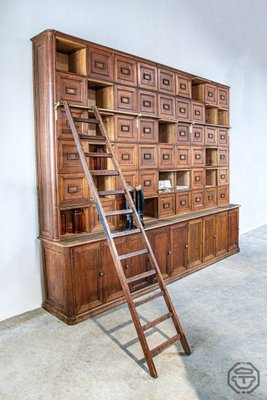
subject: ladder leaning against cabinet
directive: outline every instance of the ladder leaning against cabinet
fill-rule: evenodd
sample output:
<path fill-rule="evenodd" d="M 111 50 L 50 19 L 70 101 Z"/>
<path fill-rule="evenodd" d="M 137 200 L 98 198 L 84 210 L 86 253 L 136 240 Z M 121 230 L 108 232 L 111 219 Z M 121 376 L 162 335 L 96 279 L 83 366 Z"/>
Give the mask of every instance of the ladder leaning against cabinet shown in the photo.
<path fill-rule="evenodd" d="M 115 156 L 100 113 L 97 107 L 87 107 L 93 118 L 73 118 L 68 102 L 65 101 L 59 104 L 64 107 L 78 152 L 89 186 L 91 194 L 95 203 L 111 254 L 132 318 L 151 376 L 157 378 L 157 373 L 153 359 L 158 354 L 176 342 L 180 341 L 186 354 L 191 354 L 190 348 L 163 279 L 157 262 L 138 214 L 117 160 Z M 175 327 L 177 334 L 153 349 L 149 349 L 145 334 L 145 331 L 170 318 L 171 318 Z M 168 309 L 167 313 L 152 321 L 142 326 L 137 312 L 136 307 L 160 297 L 162 295 Z M 121 261 L 127 259 L 138 256 L 146 253 L 150 263 L 151 269 L 145 272 L 127 279 L 124 273 Z M 129 284 L 140 280 L 144 278 L 154 276 L 157 282 L 157 292 L 141 300 L 134 301 L 130 289 Z M 144 245 L 144 249 L 119 256 L 114 239 L 120 237 L 132 234 L 140 234 Z M 106 217 L 125 214 L 124 215 L 132 213 L 137 228 L 128 231 L 112 232 L 111 231 Z M 105 212 L 101 202 L 101 196 L 123 194 L 128 202 L 129 208 L 120 210 Z M 119 176 L 121 185 L 121 190 L 98 191 L 94 181 L 93 176 Z M 86 158 L 101 157 L 110 158 L 114 166 L 114 170 L 90 170 Z M 101 135 L 91 136 L 76 132 L 75 122 L 80 122 L 98 125 Z M 80 139 L 86 140 L 90 143 L 104 146 L 106 152 L 84 152 Z"/>

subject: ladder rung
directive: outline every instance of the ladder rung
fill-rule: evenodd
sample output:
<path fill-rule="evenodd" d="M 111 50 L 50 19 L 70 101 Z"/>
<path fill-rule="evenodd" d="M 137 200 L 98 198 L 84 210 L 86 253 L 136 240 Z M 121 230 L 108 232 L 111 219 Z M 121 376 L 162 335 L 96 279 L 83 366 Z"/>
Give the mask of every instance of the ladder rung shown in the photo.
<path fill-rule="evenodd" d="M 101 141 L 102 142 L 106 142 L 106 138 L 104 136 L 96 135 L 88 135 L 81 133 L 79 133 L 79 138 L 82 139 L 89 140 L 93 142 L 97 142 Z"/>
<path fill-rule="evenodd" d="M 140 280 L 150 276 L 155 275 L 156 271 L 154 270 L 151 270 L 147 271 L 138 275 L 136 275 L 127 279 L 127 283 L 129 284 Z"/>
<path fill-rule="evenodd" d="M 106 212 L 105 215 L 107 216 L 111 216 L 125 214 L 129 214 L 133 212 L 133 210 L 131 209 L 121 209 L 123 210 L 118 210 Z"/>
<path fill-rule="evenodd" d="M 103 153 L 91 152 L 87 153 L 89 152 L 85 152 L 85 156 L 88 157 L 98 157 L 96 158 L 100 157 L 107 158 L 112 158 L 112 154 L 110 153 Z"/>
<path fill-rule="evenodd" d="M 112 235 L 113 238 L 117 237 L 121 237 L 133 234 L 140 233 L 140 229 L 134 229 L 130 230 L 127 230 L 114 233 Z"/>
<path fill-rule="evenodd" d="M 165 314 L 150 322 L 142 326 L 143 331 L 145 331 L 153 327 L 170 318 L 171 318 L 172 314 L 172 313 L 169 312 Z"/>
<path fill-rule="evenodd" d="M 158 346 L 151 350 L 150 351 L 151 356 L 154 357 L 160 353 L 164 350 L 169 347 L 176 342 L 180 340 L 180 335 L 175 335 L 175 336 L 171 338 L 165 342 L 164 342 Z"/>
<path fill-rule="evenodd" d="M 140 300 L 138 300 L 135 302 L 134 303 L 135 307 L 137 307 L 144 304 L 157 298 L 162 296 L 164 292 L 160 291 L 145 298 Z"/>
<path fill-rule="evenodd" d="M 147 254 L 148 252 L 148 250 L 147 249 L 144 249 L 134 252 L 126 254 L 119 256 L 119 259 L 122 260 L 137 256 L 144 254 Z"/>
<path fill-rule="evenodd" d="M 125 190 L 112 190 L 110 191 L 99 191 L 98 194 L 99 196 L 106 195 L 112 195 L 121 194 L 125 194 Z"/>
<path fill-rule="evenodd" d="M 73 118 L 75 122 L 80 122 L 92 124 L 98 124 L 101 122 L 98 119 L 90 118 L 89 119 L 85 118 Z"/>
<path fill-rule="evenodd" d="M 119 172 L 114 170 L 90 170 L 91 174 L 97 176 L 115 176 L 119 175 Z"/>

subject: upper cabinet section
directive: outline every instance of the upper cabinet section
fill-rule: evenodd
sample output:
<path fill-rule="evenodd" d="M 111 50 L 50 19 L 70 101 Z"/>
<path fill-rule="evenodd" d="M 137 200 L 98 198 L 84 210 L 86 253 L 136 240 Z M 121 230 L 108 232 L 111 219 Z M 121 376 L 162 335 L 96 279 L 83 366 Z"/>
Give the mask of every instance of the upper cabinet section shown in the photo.
<path fill-rule="evenodd" d="M 87 75 L 86 56 L 86 47 L 74 42 L 61 39 L 56 39 L 56 69 L 59 71 L 68 72 L 86 76 Z"/>

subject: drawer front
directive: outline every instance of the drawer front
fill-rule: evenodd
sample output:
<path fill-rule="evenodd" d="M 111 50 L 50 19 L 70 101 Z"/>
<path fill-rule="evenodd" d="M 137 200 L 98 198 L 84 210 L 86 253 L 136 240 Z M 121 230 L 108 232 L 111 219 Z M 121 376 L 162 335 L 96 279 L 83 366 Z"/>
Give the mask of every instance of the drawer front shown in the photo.
<path fill-rule="evenodd" d="M 146 197 L 151 196 L 157 195 L 158 191 L 158 171 L 151 170 L 147 170 L 145 171 L 140 171 L 139 174 L 139 183 L 142 187 L 144 191 L 144 194 Z"/>
<path fill-rule="evenodd" d="M 218 205 L 229 204 L 229 187 L 227 186 L 223 187 L 219 187 L 218 190 Z"/>
<path fill-rule="evenodd" d="M 177 118 L 181 120 L 185 120 L 189 121 L 191 118 L 191 111 L 190 106 L 190 102 L 191 101 L 182 99 L 178 98 L 180 99 L 176 99 L 176 114 Z"/>
<path fill-rule="evenodd" d="M 139 135 L 138 135 L 140 143 L 157 143 L 158 141 L 158 121 L 150 119 L 150 118 L 142 118 L 138 120 L 138 129 Z"/>
<path fill-rule="evenodd" d="M 82 174 L 70 174 L 66 175 L 59 175 L 59 180 L 60 202 L 60 206 L 76 206 L 87 204 L 89 199 L 88 194 L 88 184 L 84 175 Z"/>
<path fill-rule="evenodd" d="M 138 86 L 144 88 L 150 89 L 157 90 L 157 68 L 150 64 L 143 63 L 139 62 L 138 65 Z"/>
<path fill-rule="evenodd" d="M 176 196 L 176 214 L 181 214 L 186 213 L 191 211 L 192 207 L 192 193 L 190 192 L 185 192 L 181 193 L 177 193 Z"/>
<path fill-rule="evenodd" d="M 191 110 L 192 119 L 193 121 L 201 123 L 205 123 L 205 109 L 204 105 L 200 104 L 196 102 L 192 102 L 191 104 L 192 112 Z"/>
<path fill-rule="evenodd" d="M 203 146 L 204 144 L 204 128 L 203 126 L 193 125 L 192 130 L 192 144 L 194 145 L 198 145 Z"/>
<path fill-rule="evenodd" d="M 215 128 L 210 127 L 206 127 L 205 130 L 205 144 L 208 145 L 217 145 L 217 129 Z"/>
<path fill-rule="evenodd" d="M 178 123 L 176 134 L 176 144 L 185 145 L 189 145 L 190 143 L 190 128 L 188 124 L 186 124 Z"/>
<path fill-rule="evenodd" d="M 215 189 L 207 189 L 205 192 L 205 207 L 208 208 L 212 207 L 216 207 L 217 203 L 217 189 L 213 188 Z"/>
<path fill-rule="evenodd" d="M 136 112 L 137 110 L 137 93 L 136 89 L 128 87 L 119 86 L 115 86 L 115 103 L 116 101 L 115 107 L 119 110 L 125 111 Z"/>
<path fill-rule="evenodd" d="M 218 164 L 221 165 L 227 165 L 228 163 L 228 149 L 218 149 Z"/>
<path fill-rule="evenodd" d="M 229 181 L 229 175 L 228 168 L 219 168 L 218 173 L 218 185 L 220 186 L 224 185 L 228 185 Z"/>
<path fill-rule="evenodd" d="M 218 90 L 216 86 L 211 84 L 205 84 L 205 103 L 210 104 L 216 105 L 218 102 Z"/>
<path fill-rule="evenodd" d="M 226 88 L 220 88 L 219 86 L 218 91 L 218 104 L 223 107 L 228 108 L 229 106 L 229 90 Z"/>
<path fill-rule="evenodd" d="M 158 70 L 158 77 L 159 87 L 159 91 L 164 92 L 171 95 L 175 95 L 175 74 L 172 72 L 171 71 L 160 68 Z"/>
<path fill-rule="evenodd" d="M 192 153 L 191 155 L 192 165 L 194 167 L 204 167 L 205 165 L 205 152 L 204 148 L 197 147 L 191 149 Z"/>
<path fill-rule="evenodd" d="M 136 121 L 134 117 L 131 117 L 118 115 L 114 117 L 114 124 L 115 140 L 119 142 L 136 142 L 137 140 L 137 134 Z"/>
<path fill-rule="evenodd" d="M 142 169 L 153 169 L 158 167 L 157 156 L 157 147 L 152 145 L 139 145 L 139 168 Z"/>
<path fill-rule="evenodd" d="M 205 185 L 205 169 L 193 169 L 192 172 L 192 188 L 194 189 L 203 188 Z"/>
<path fill-rule="evenodd" d="M 86 94 L 87 96 L 86 78 L 81 77 L 63 73 L 57 73 L 57 100 L 61 101 L 62 100 L 70 101 L 68 102 L 75 104 L 86 105 L 87 101 Z"/>
<path fill-rule="evenodd" d="M 83 172 L 83 168 L 80 159 L 77 149 L 76 145 L 75 145 L 74 141 L 59 141 L 58 144 L 58 152 L 59 156 L 58 158 L 59 168 L 59 172 L 62 173 L 72 173 Z M 82 142 L 83 149 L 84 151 L 88 151 L 88 146 L 87 142 Z"/>
<path fill-rule="evenodd" d="M 204 195 L 204 190 L 197 190 L 192 192 L 192 210 L 195 211 L 200 210 L 204 208 L 204 200 L 205 202 Z"/>
<path fill-rule="evenodd" d="M 176 159 L 176 168 L 188 168 L 191 166 L 190 147 L 186 147 L 176 146 L 176 151 L 175 149 L 176 155 L 175 153 Z"/>
<path fill-rule="evenodd" d="M 190 98 L 192 97 L 191 83 L 190 79 L 187 78 L 180 75 L 176 75 L 176 93 L 178 96 Z"/>
<path fill-rule="evenodd" d="M 223 128 L 218 128 L 218 146 L 228 146 L 228 130 Z"/>
<path fill-rule="evenodd" d="M 175 98 L 173 97 L 168 96 L 160 94 L 158 96 L 158 103 L 159 115 L 163 118 L 175 118 Z"/>
<path fill-rule="evenodd" d="M 121 169 L 126 171 L 133 170 L 138 170 L 137 145 L 133 144 L 127 144 L 129 145 L 123 144 L 116 144 L 114 147 L 117 160 L 119 162 Z"/>
<path fill-rule="evenodd" d="M 175 194 L 173 194 L 169 195 L 159 196 L 159 218 L 174 215 L 175 213 Z"/>
<path fill-rule="evenodd" d="M 120 56 L 115 56 L 115 81 L 119 83 L 128 85 L 132 85 L 136 86 L 137 84 L 137 63 L 133 60 Z"/>
<path fill-rule="evenodd" d="M 68 119 L 67 118 L 66 113 L 62 110 L 58 109 L 57 112 L 57 135 L 60 136 L 60 139 L 64 139 L 73 140 L 73 138 Z M 88 118 L 88 113 L 85 111 L 81 111 L 73 109 L 71 109 L 72 114 L 73 118 Z M 75 122 L 75 126 L 78 132 L 87 133 L 88 133 L 88 124 L 79 122 Z"/>
<path fill-rule="evenodd" d="M 101 79 L 108 80 L 108 81 L 113 80 L 113 74 L 114 68 L 113 64 L 114 58 L 112 53 L 91 47 L 89 47 L 88 50 L 88 74 L 89 78 L 97 78 Z"/>
<path fill-rule="evenodd" d="M 158 110 L 157 103 L 157 96 L 155 93 L 144 91 L 139 91 L 139 111 L 144 114 L 151 115 L 157 115 L 157 108 Z"/>
<path fill-rule="evenodd" d="M 127 184 L 133 188 L 135 188 L 138 184 L 138 173 L 135 171 L 123 171 L 123 175 Z M 115 182 L 115 186 L 118 190 L 122 189 L 122 185 L 119 177 L 116 177 Z"/>
<path fill-rule="evenodd" d="M 175 168 L 175 151 L 174 146 L 170 145 L 160 145 L 158 149 L 159 151 L 159 158 L 158 156 L 159 164 L 159 169 L 170 169 Z"/>

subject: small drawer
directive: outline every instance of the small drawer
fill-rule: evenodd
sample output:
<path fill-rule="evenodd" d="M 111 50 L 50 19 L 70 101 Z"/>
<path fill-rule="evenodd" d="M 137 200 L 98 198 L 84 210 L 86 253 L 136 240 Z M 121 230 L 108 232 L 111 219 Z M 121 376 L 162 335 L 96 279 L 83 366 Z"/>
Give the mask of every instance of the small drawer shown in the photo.
<path fill-rule="evenodd" d="M 190 147 L 188 147 L 176 146 L 175 152 L 176 162 L 176 168 L 188 168 L 191 166 Z"/>
<path fill-rule="evenodd" d="M 192 210 L 195 211 L 200 210 L 204 208 L 204 200 L 205 202 L 204 190 L 198 190 L 196 191 L 192 191 Z"/>
<path fill-rule="evenodd" d="M 158 97 L 158 103 L 159 115 L 163 118 L 175 118 L 175 98 L 170 96 L 159 94 Z"/>
<path fill-rule="evenodd" d="M 218 128 L 218 146 L 228 146 L 228 130 L 224 128 Z"/>
<path fill-rule="evenodd" d="M 176 138 L 175 143 L 181 145 L 189 145 L 190 143 L 190 127 L 188 124 L 178 123 L 176 133 Z"/>
<path fill-rule="evenodd" d="M 137 63 L 133 60 L 126 57 L 121 57 L 123 56 L 116 55 L 115 58 L 115 81 L 121 84 L 132 85 L 136 86 L 137 84 Z"/>
<path fill-rule="evenodd" d="M 114 64 L 113 66 L 114 59 L 113 54 L 109 52 L 91 47 L 88 47 L 88 58 L 87 56 L 88 63 L 88 78 L 94 78 L 111 81 L 113 78 Z"/>
<path fill-rule="evenodd" d="M 194 189 L 203 188 L 205 185 L 205 169 L 192 169 L 192 188 Z"/>
<path fill-rule="evenodd" d="M 62 173 L 72 173 L 83 172 L 83 168 L 80 159 L 77 148 L 74 142 L 75 141 L 59 141 L 58 144 L 58 156 L 59 172 Z M 82 142 L 83 149 L 85 152 L 88 151 L 88 143 L 86 142 Z"/>
<path fill-rule="evenodd" d="M 138 138 L 141 143 L 157 143 L 158 141 L 158 132 L 159 130 L 158 125 L 158 121 L 150 118 L 140 118 L 138 121 Z"/>
<path fill-rule="evenodd" d="M 64 109 L 58 109 L 57 112 L 57 135 L 61 138 L 59 139 L 64 139 L 73 140 L 73 136 L 70 127 L 66 114 L 63 110 Z M 85 111 L 73 109 L 71 109 L 71 111 L 73 118 L 88 118 L 88 113 Z M 75 122 L 75 126 L 78 132 L 81 133 L 88 133 L 88 124 L 80 122 Z"/>
<path fill-rule="evenodd" d="M 218 165 L 227 165 L 228 163 L 228 149 L 220 149 L 219 147 L 218 152 Z"/>
<path fill-rule="evenodd" d="M 194 122 L 205 123 L 205 109 L 204 105 L 201 104 L 197 102 L 192 102 L 191 105 L 191 113 L 192 119 Z"/>
<path fill-rule="evenodd" d="M 125 111 L 136 112 L 137 110 L 137 90 L 133 88 L 122 86 L 115 86 L 114 91 L 115 89 L 115 96 L 114 94 L 115 100 L 115 108 L 119 110 Z"/>
<path fill-rule="evenodd" d="M 160 68 L 158 70 L 158 75 L 159 91 L 164 92 L 171 95 L 175 95 L 175 74 L 169 70 L 168 70 Z"/>
<path fill-rule="evenodd" d="M 115 144 L 114 148 L 117 160 L 119 162 L 121 169 L 126 171 L 133 170 L 137 170 L 138 168 L 138 164 L 137 145 L 135 144 Z"/>
<path fill-rule="evenodd" d="M 219 87 L 218 90 L 218 102 L 219 106 L 227 108 L 229 108 L 229 89 L 221 87 Z"/>
<path fill-rule="evenodd" d="M 159 145 L 158 149 L 159 151 L 159 158 L 158 156 L 159 164 L 159 169 L 171 169 L 175 168 L 175 150 L 174 146 L 170 145 Z"/>
<path fill-rule="evenodd" d="M 159 196 L 159 218 L 164 217 L 170 216 L 175 214 L 175 194 L 170 194 L 172 195 L 163 195 Z"/>
<path fill-rule="evenodd" d="M 138 181 L 138 173 L 135 171 L 123 171 L 123 175 L 127 184 L 133 188 L 134 188 L 139 184 Z M 119 190 L 123 188 L 122 187 L 121 181 L 119 177 L 116 177 L 115 182 L 115 188 Z"/>
<path fill-rule="evenodd" d="M 204 127 L 202 126 L 197 125 L 193 125 L 192 130 L 192 144 L 194 145 L 198 145 L 203 146 L 204 144 Z"/>
<path fill-rule="evenodd" d="M 210 84 L 206 83 L 208 84 L 205 84 L 205 100 L 204 98 L 205 103 L 210 104 L 217 105 L 218 103 L 218 91 L 217 86 Z"/>
<path fill-rule="evenodd" d="M 176 115 L 179 120 L 185 120 L 189 121 L 191 118 L 191 112 L 190 101 L 185 99 L 177 98 L 176 101 Z"/>
<path fill-rule="evenodd" d="M 144 195 L 147 197 L 157 195 L 158 191 L 158 171 L 156 170 L 146 170 L 144 171 L 139 171 L 139 183 L 142 187 L 144 192 Z"/>
<path fill-rule="evenodd" d="M 157 146 L 153 145 L 139 145 L 139 168 L 142 169 L 153 169 L 158 167 L 157 156 Z"/>
<path fill-rule="evenodd" d="M 229 202 L 229 187 L 227 186 L 223 187 L 219 187 L 218 190 L 218 205 L 228 204 Z"/>
<path fill-rule="evenodd" d="M 192 193 L 190 192 L 184 192 L 182 193 L 177 193 L 176 196 L 176 214 L 181 214 L 190 212 L 192 208 Z"/>
<path fill-rule="evenodd" d="M 80 77 L 80 76 L 62 73 L 57 73 L 57 100 L 60 101 L 65 100 L 70 102 L 74 104 L 87 105 L 87 91 L 86 82 L 87 82 L 86 78 Z"/>
<path fill-rule="evenodd" d="M 217 189 L 215 188 L 213 189 L 207 189 L 205 192 L 205 206 L 206 208 L 215 207 L 217 206 Z"/>
<path fill-rule="evenodd" d="M 89 199 L 88 192 L 88 184 L 86 179 L 83 174 L 67 174 L 63 175 L 59 175 L 59 181 L 60 203 L 61 206 L 80 206 L 88 203 Z"/>
<path fill-rule="evenodd" d="M 176 75 L 176 93 L 178 96 L 190 98 L 192 97 L 191 82 L 191 80 L 181 75 Z"/>
<path fill-rule="evenodd" d="M 224 185 L 228 185 L 229 181 L 229 175 L 228 168 L 219 168 L 218 171 L 218 185 L 220 186 Z"/>
<path fill-rule="evenodd" d="M 139 111 L 144 114 L 151 115 L 157 115 L 157 109 L 158 111 L 157 102 L 157 94 L 153 93 L 154 92 L 143 91 L 139 90 Z"/>
<path fill-rule="evenodd" d="M 193 147 L 192 149 L 191 147 L 191 156 L 192 166 L 195 167 L 204 167 L 205 165 L 205 152 L 204 148 L 197 147 Z"/>
<path fill-rule="evenodd" d="M 154 65 L 139 62 L 138 65 L 138 86 L 142 88 L 157 90 L 158 85 L 157 84 L 157 69 Z"/>
<path fill-rule="evenodd" d="M 217 128 L 210 127 L 206 127 L 205 130 L 205 144 L 208 145 L 217 145 Z"/>
<path fill-rule="evenodd" d="M 116 115 L 114 118 L 114 140 L 118 142 L 137 142 L 137 132 L 136 121 L 135 117 Z"/>

